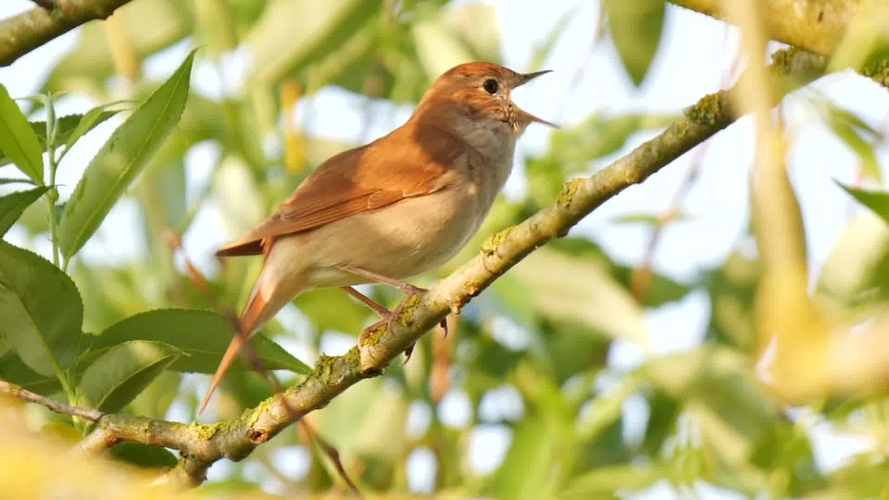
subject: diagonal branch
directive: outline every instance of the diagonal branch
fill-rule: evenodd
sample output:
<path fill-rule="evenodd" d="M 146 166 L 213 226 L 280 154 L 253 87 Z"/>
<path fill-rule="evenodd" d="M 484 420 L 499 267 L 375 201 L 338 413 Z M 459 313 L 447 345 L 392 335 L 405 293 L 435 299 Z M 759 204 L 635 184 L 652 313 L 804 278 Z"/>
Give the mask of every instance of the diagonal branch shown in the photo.
<path fill-rule="evenodd" d="M 0 20 L 0 66 L 8 66 L 32 50 L 84 23 L 94 20 L 107 18 L 118 8 L 128 3 L 131 0 L 66 0 L 53 2 L 38 2 L 40 6 L 6 19 Z"/>
<path fill-rule="evenodd" d="M 123 440 L 178 449 L 183 459 L 166 477 L 167 481 L 196 485 L 203 481 L 208 467 L 222 457 L 240 461 L 255 448 L 310 412 L 323 407 L 335 397 L 362 379 L 379 375 L 388 364 L 452 311 L 456 311 L 532 251 L 552 239 L 565 234 L 587 214 L 619 192 L 643 180 L 732 123 L 738 117 L 732 112 L 730 90 L 706 96 L 663 132 L 591 177 L 572 180 L 566 184 L 556 203 L 517 225 L 496 234 L 483 245 L 482 253 L 423 295 L 410 297 L 400 310 L 398 319 L 363 336 L 359 344 L 344 355 L 335 357 L 322 356 L 311 375 L 300 384 L 272 397 L 233 420 L 214 424 L 184 424 L 122 414 L 105 415 L 97 423 L 97 447 Z M 785 82 L 776 93 L 781 95 L 822 75 L 826 64 L 822 57 L 798 50 L 787 50 L 777 54 L 770 70 Z"/>
<path fill-rule="evenodd" d="M 852 20 L 863 11 L 867 4 L 867 0 L 763 0 L 758 3 L 764 22 L 764 27 L 771 39 L 785 43 L 826 56 L 831 55 L 839 44 Z M 726 14 L 726 3 L 722 0 L 668 0 L 672 3 L 727 22 L 733 22 Z"/>

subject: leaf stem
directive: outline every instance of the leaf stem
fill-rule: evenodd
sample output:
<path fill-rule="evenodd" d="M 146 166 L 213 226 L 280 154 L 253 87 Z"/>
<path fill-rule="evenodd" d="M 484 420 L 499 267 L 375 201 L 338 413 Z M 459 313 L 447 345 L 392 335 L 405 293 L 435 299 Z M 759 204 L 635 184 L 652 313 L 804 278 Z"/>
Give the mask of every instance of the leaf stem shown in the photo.
<path fill-rule="evenodd" d="M 56 188 L 56 175 L 58 164 L 56 153 L 57 123 L 52 94 L 48 94 L 45 99 L 47 109 L 46 148 L 49 164 L 49 189 L 46 194 L 49 211 L 49 219 L 50 237 L 53 249 L 52 250 L 53 264 L 58 267 L 60 263 L 60 256 L 57 233 L 55 208 L 58 197 L 58 192 Z M 64 265 L 67 267 L 67 260 Z"/>

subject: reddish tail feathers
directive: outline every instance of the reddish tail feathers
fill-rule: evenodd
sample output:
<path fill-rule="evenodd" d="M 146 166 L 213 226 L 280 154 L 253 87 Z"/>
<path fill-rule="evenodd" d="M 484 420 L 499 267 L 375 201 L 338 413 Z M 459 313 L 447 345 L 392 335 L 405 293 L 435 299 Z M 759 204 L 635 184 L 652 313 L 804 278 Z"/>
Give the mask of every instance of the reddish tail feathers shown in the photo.
<path fill-rule="evenodd" d="M 210 386 L 199 407 L 198 414 L 202 413 L 208 404 L 217 387 L 222 381 L 227 371 L 235 360 L 241 349 L 249 340 L 258 325 L 259 320 L 268 302 L 262 298 L 259 293 L 255 293 L 242 314 L 238 322 L 238 329 L 236 334 L 233 338 L 223 356 L 213 376 Z"/>

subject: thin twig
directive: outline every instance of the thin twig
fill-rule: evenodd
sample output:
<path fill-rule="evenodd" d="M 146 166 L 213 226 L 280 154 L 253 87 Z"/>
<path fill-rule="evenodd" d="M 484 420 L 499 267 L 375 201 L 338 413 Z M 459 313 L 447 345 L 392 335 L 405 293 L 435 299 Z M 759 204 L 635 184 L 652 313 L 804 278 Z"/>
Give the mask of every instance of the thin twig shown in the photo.
<path fill-rule="evenodd" d="M 682 205 L 698 179 L 703 166 L 703 161 L 710 143 L 706 141 L 693 151 L 694 155 L 690 162 L 690 166 L 682 183 L 673 197 L 669 209 L 659 215 L 648 242 L 643 259 L 641 264 L 634 269 L 631 278 L 631 293 L 638 303 L 644 303 L 652 281 L 653 275 L 654 260 L 660 243 L 667 226 L 677 219 L 680 214 Z M 735 51 L 732 61 L 722 75 L 721 89 L 727 87 L 734 74 L 740 62 L 740 51 Z M 729 33 L 727 29 L 723 42 L 723 46 L 727 46 Z"/>
<path fill-rule="evenodd" d="M 0 381 L 0 394 L 6 394 L 25 401 L 41 405 L 56 413 L 78 417 L 93 422 L 98 422 L 104 414 L 98 410 L 71 406 L 32 392 L 17 385 L 1 380 Z"/>
<path fill-rule="evenodd" d="M 441 333 L 434 335 L 432 351 L 433 359 L 430 380 L 430 396 L 433 402 L 439 403 L 448 391 L 450 386 L 450 368 L 452 359 L 452 355 L 458 332 L 460 320 L 460 314 L 449 314 L 445 320 L 446 321 L 447 329 L 440 327 Z"/>
<path fill-rule="evenodd" d="M 340 476 L 346 483 L 353 494 L 359 498 L 363 498 L 363 496 L 355 484 L 350 478 L 343 465 L 338 450 L 315 431 L 311 425 L 305 419 L 301 419 L 299 423 L 310 443 L 318 446 L 321 451 L 330 459 Z"/>

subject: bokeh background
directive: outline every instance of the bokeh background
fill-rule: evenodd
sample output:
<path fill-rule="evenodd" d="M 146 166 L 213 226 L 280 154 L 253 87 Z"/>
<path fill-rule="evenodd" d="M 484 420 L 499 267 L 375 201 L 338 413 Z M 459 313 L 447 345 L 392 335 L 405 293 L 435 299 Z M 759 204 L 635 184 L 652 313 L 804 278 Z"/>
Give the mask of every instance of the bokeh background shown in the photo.
<path fill-rule="evenodd" d="M 769 348 L 757 344 L 751 309 L 760 269 L 750 232 L 748 178 L 755 151 L 751 121 L 743 119 L 645 182 L 618 195 L 581 222 L 568 236 L 531 255 L 468 306 L 446 340 L 436 331 L 425 337 L 406 366 L 393 365 L 383 377 L 362 382 L 310 417 L 320 434 L 339 449 L 346 468 L 364 491 L 509 497 L 745 498 L 758 493 L 775 497 L 881 491 L 886 468 L 886 404 L 880 395 L 787 408 L 766 389 Z M 85 299 L 85 329 L 96 332 L 129 315 L 160 307 L 238 308 L 259 268 L 257 258 L 219 263 L 212 251 L 262 219 L 321 161 L 338 151 L 370 141 L 404 122 L 431 79 L 455 64 L 483 58 L 522 71 L 555 70 L 513 95 L 523 108 L 563 126 L 559 132 L 533 125 L 518 144 L 515 170 L 480 237 L 442 271 L 415 280 L 426 286 L 475 253 L 484 236 L 553 202 L 564 179 L 594 172 L 653 135 L 703 95 L 729 86 L 739 74 L 738 33 L 731 27 L 701 15 L 668 5 L 657 54 L 642 84 L 635 85 L 620 61 L 598 1 L 460 1 L 136 0 L 105 23 L 92 23 L 49 43 L 0 72 L 0 80 L 15 97 L 60 91 L 59 114 L 80 113 L 102 102 L 142 98 L 175 69 L 193 47 L 199 47 L 190 101 L 178 129 L 84 249 L 71 271 Z M 843 307 L 885 307 L 889 230 L 833 182 L 879 187 L 886 157 L 889 98 L 884 88 L 848 72 L 827 77 L 786 99 L 780 109 L 790 143 L 788 166 L 804 217 L 812 294 Z M 218 462 L 210 470 L 207 491 L 264 491 L 271 494 L 347 491 L 329 462 L 293 428 L 240 463 Z M 304 362 L 345 352 L 373 317 L 338 291 L 315 291 L 297 299 L 265 331 Z M 190 422 L 209 377 L 168 372 L 129 406 L 136 413 Z M 204 421 L 230 417 L 267 396 L 271 389 L 258 375 L 233 374 Z M 58 174 L 62 199 L 69 195 L 88 162 L 123 118 L 115 116 L 74 147 Z M 49 256 L 45 207 L 39 203 L 7 234 L 7 240 Z M 33 7 L 27 0 L 0 3 L 0 18 Z M 399 296 L 389 290 L 367 287 L 378 299 L 394 305 Z M 873 134 L 848 125 L 848 114 L 857 116 Z"/>

